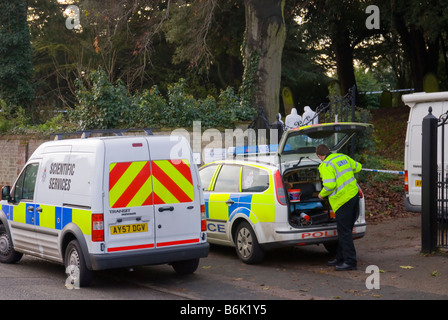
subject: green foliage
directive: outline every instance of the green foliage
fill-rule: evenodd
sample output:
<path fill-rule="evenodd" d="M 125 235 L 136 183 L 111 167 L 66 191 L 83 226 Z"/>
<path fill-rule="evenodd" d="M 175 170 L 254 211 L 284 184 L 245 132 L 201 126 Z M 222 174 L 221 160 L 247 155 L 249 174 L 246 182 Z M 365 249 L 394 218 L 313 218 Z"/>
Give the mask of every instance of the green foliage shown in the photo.
<path fill-rule="evenodd" d="M 78 89 L 76 92 L 78 104 L 73 113 L 73 118 L 80 123 L 81 129 L 96 129 L 117 128 L 129 122 L 128 115 L 133 102 L 131 97 L 127 93 L 126 89 L 121 81 L 117 81 L 117 84 L 113 85 L 109 80 L 104 71 L 96 71 L 89 74 L 88 79 L 92 84 L 90 89 L 80 80 L 77 81 Z"/>
<path fill-rule="evenodd" d="M 17 0 L 12 0 L 8 1 L 0 1 L 0 97 L 13 109 L 17 106 L 28 106 L 34 98 L 33 77 L 33 68 L 31 59 L 32 51 L 27 20 L 27 1 Z"/>
<path fill-rule="evenodd" d="M 34 135 L 34 136 L 38 135 L 47 136 L 47 134 L 74 131 L 77 129 L 73 124 L 69 122 L 65 114 L 61 112 L 49 117 L 47 121 L 41 124 L 31 124 L 29 113 L 23 107 L 17 107 L 13 115 L 12 113 L 4 112 L 0 113 L 0 134 Z M 4 102 L 0 99 L 0 106 L 4 106 Z"/>
<path fill-rule="evenodd" d="M 78 81 L 78 88 L 76 92 L 78 103 L 70 115 L 71 119 L 79 124 L 81 129 L 99 129 L 127 127 L 190 127 L 193 121 L 201 121 L 203 127 L 234 127 L 237 121 L 243 121 L 252 120 L 255 114 L 255 110 L 241 104 L 240 98 L 236 95 L 232 88 L 223 89 L 218 98 L 210 96 L 203 99 L 197 99 L 186 91 L 186 81 L 182 78 L 176 83 L 169 86 L 166 98 L 162 95 L 157 86 L 153 86 L 151 90 L 146 90 L 130 95 L 122 83 L 118 81 L 113 85 L 103 71 L 96 71 L 89 74 L 86 81 Z M 84 82 L 92 82 L 91 88 L 87 86 Z"/>
<path fill-rule="evenodd" d="M 255 86 L 254 81 L 260 60 L 260 54 L 259 50 L 254 50 L 251 54 L 246 60 L 246 64 L 241 86 L 240 87 L 240 94 L 242 98 L 243 104 L 250 106 L 253 106 L 255 103 L 255 96 L 256 90 Z"/>

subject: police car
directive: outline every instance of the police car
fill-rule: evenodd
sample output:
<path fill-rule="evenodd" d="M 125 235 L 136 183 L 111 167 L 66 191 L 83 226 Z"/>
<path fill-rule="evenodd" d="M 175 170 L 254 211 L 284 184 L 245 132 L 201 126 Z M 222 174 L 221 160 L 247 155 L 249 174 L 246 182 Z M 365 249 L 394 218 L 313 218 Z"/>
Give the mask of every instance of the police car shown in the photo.
<path fill-rule="evenodd" d="M 249 148 L 243 148 L 242 153 L 236 147 L 233 160 L 223 160 L 210 163 L 200 168 L 200 176 L 204 192 L 206 211 L 208 241 L 215 244 L 235 246 L 238 257 L 245 263 L 252 264 L 261 262 L 266 250 L 284 246 L 298 246 L 314 244 L 323 244 L 330 251 L 335 251 L 337 244 L 337 234 L 335 216 L 327 200 L 319 200 L 318 195 L 322 188 L 318 167 L 321 162 L 315 154 L 316 145 L 323 144 L 329 146 L 332 152 L 336 152 L 355 134 L 367 128 L 371 125 L 356 123 L 334 123 L 308 126 L 286 131 L 278 146 L 271 146 L 268 154 L 247 155 Z M 354 239 L 362 238 L 366 232 L 365 209 L 365 200 L 361 195 L 359 209 L 359 217 L 353 230 Z"/>
<path fill-rule="evenodd" d="M 129 136 L 63 140 L 43 143 L 32 155 L 12 187 L 7 186 L 2 189 L 2 200 L 0 204 L 0 263 L 16 263 L 24 253 L 64 264 L 73 285 L 86 286 L 92 281 L 93 270 L 169 263 L 178 273 L 187 274 L 196 271 L 200 258 L 208 256 L 209 245 L 206 240 L 205 208 L 197 168 L 193 163 L 190 146 L 185 138 L 170 136 Z M 172 149 L 186 151 L 184 155 L 172 154 Z"/>

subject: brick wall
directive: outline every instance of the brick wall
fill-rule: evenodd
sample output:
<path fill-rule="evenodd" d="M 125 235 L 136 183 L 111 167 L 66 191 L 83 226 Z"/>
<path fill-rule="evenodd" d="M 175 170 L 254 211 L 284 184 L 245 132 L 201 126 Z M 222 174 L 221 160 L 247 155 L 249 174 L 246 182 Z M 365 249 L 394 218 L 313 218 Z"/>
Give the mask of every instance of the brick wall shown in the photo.
<path fill-rule="evenodd" d="M 29 157 L 40 144 L 48 140 L 36 140 L 31 137 L 21 136 L 14 136 L 10 137 L 0 137 L 0 187 L 13 184 Z"/>

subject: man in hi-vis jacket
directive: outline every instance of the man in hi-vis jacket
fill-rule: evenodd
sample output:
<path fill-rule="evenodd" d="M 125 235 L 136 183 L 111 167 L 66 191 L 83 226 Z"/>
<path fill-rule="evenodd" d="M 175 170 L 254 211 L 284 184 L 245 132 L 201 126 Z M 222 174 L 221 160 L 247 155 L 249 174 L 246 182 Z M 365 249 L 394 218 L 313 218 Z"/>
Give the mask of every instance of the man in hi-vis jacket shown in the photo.
<path fill-rule="evenodd" d="M 319 145 L 316 149 L 316 154 L 322 162 L 319 167 L 319 170 L 323 185 L 323 187 L 319 195 L 320 199 L 328 197 L 331 206 L 336 216 L 338 239 L 338 247 L 335 259 L 328 262 L 328 265 L 335 266 L 336 270 L 340 271 L 351 270 L 356 270 L 357 266 L 356 253 L 355 247 L 353 242 L 352 231 L 359 214 L 359 188 L 354 174 L 358 172 L 362 169 L 362 165 L 344 154 L 332 154 L 329 148 L 325 145 Z"/>

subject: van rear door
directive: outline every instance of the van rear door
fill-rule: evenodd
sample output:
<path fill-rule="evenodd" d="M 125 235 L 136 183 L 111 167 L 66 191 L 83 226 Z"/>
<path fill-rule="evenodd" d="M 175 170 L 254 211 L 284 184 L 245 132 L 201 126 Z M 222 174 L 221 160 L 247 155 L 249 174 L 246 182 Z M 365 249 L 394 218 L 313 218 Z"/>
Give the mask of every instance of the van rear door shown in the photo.
<path fill-rule="evenodd" d="M 199 191 L 199 183 L 197 170 L 193 162 L 191 150 L 187 140 L 179 136 L 171 136 L 159 137 L 147 137 L 151 156 L 151 168 L 153 184 L 156 234 L 156 247 L 163 247 L 176 246 L 181 245 L 199 243 L 201 230 L 201 201 Z"/>
<path fill-rule="evenodd" d="M 144 137 L 128 137 L 124 138 L 116 138 L 104 139 L 105 149 L 104 189 L 104 213 L 105 239 L 107 246 L 107 252 L 115 252 L 142 249 L 150 249 L 155 247 L 155 235 L 154 208 L 152 202 L 152 190 L 150 154 L 147 142 Z"/>

